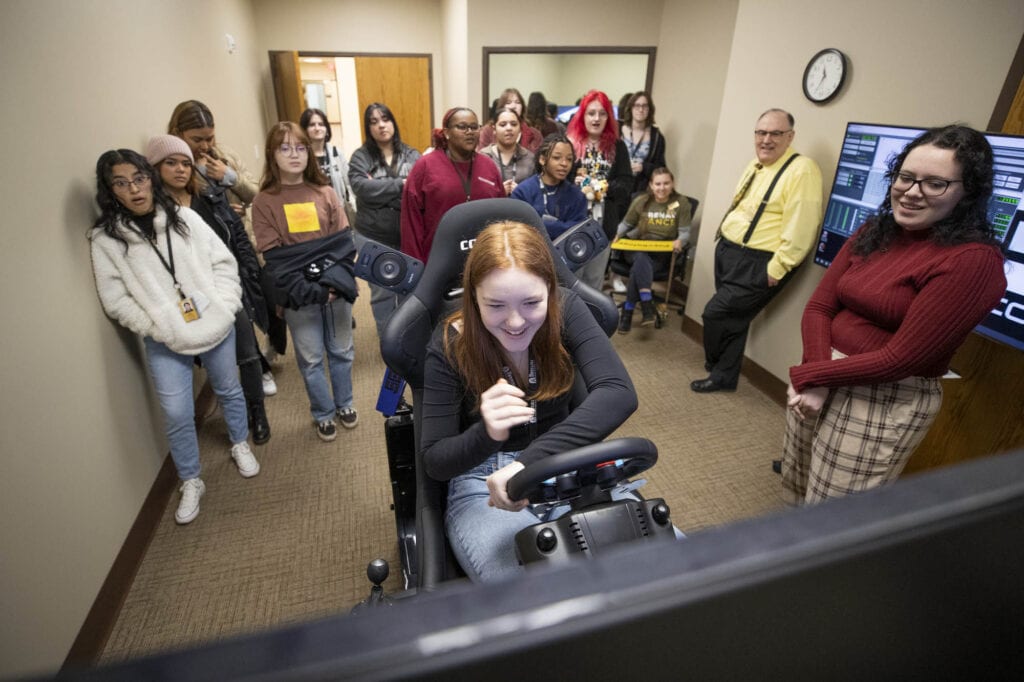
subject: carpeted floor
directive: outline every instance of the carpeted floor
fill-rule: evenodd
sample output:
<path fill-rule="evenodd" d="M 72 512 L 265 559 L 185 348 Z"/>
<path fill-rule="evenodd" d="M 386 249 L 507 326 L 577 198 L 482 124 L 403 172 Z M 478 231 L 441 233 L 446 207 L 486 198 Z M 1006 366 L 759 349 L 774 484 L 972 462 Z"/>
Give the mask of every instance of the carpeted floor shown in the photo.
<path fill-rule="evenodd" d="M 380 556 L 393 564 L 386 591 L 399 589 L 398 556 L 382 418 L 374 409 L 383 373 L 365 282 L 362 294 L 356 304 L 356 358 L 353 376 L 359 423 L 354 430 L 341 429 L 334 443 L 321 443 L 314 431 L 302 382 L 291 351 L 273 367 L 280 392 L 266 401 L 274 437 L 266 445 L 254 448 L 263 469 L 257 478 L 241 479 L 230 459 L 225 426 L 217 415 L 207 421 L 199 436 L 206 489 L 198 519 L 184 528 L 174 523 L 175 494 L 136 577 L 102 657 L 104 663 L 345 612 L 370 592 L 364 569 L 369 561 Z M 648 473 L 644 496 L 666 498 L 676 524 L 687 533 L 782 508 L 779 480 L 768 465 L 780 450 L 784 421 L 781 407 L 742 380 L 736 393 L 697 395 L 688 390 L 689 381 L 705 376 L 702 349 L 680 331 L 681 318 L 672 311 L 663 329 L 640 328 L 638 313 L 632 334 L 613 338 L 630 372 L 641 400 L 638 412 L 613 436 L 643 436 L 657 443 L 660 462 Z"/>

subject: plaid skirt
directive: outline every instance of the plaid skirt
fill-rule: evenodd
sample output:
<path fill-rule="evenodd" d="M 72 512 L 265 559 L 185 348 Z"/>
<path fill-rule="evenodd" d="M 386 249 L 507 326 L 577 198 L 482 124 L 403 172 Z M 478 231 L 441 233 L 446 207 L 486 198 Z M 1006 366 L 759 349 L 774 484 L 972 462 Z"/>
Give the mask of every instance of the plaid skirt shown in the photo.
<path fill-rule="evenodd" d="M 942 389 L 938 378 L 911 377 L 902 381 L 868 386 L 847 386 L 831 390 L 817 419 L 800 420 L 788 408 L 782 467 L 784 494 L 790 504 L 809 504 L 866 490 L 890 482 L 898 477 L 912 453 L 924 437 L 941 407 Z"/>

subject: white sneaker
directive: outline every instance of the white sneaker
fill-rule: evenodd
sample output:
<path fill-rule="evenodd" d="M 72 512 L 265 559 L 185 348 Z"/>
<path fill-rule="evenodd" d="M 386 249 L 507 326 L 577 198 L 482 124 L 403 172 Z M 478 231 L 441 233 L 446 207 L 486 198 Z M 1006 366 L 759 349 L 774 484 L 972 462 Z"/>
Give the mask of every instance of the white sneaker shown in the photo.
<path fill-rule="evenodd" d="M 612 277 L 612 286 L 613 290 L 617 293 L 626 293 L 627 287 L 625 283 L 618 277 Z"/>
<path fill-rule="evenodd" d="M 250 478 L 257 475 L 260 470 L 260 466 L 249 446 L 248 442 L 244 441 L 231 446 L 231 456 L 234 460 L 241 476 L 246 478 Z"/>
<path fill-rule="evenodd" d="M 262 374 L 263 391 L 265 396 L 272 396 L 277 393 L 278 389 L 272 372 L 269 371 Z"/>
<path fill-rule="evenodd" d="M 191 479 L 185 480 L 180 488 L 182 495 L 177 509 L 175 515 L 175 519 L 177 523 L 182 525 L 187 524 L 194 520 L 198 515 L 200 508 L 199 501 L 205 491 L 205 486 L 203 482 L 200 478 L 196 477 Z"/>

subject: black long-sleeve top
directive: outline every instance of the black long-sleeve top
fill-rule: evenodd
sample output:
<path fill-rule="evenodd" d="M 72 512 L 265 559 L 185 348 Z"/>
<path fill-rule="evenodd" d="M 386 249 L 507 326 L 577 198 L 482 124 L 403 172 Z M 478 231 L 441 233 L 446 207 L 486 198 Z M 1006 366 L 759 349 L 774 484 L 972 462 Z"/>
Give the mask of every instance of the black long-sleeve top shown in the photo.
<path fill-rule="evenodd" d="M 530 441 L 530 428 L 526 425 L 510 429 L 510 438 L 503 443 L 489 438 L 477 407 L 478 395 L 469 392 L 456 368 L 450 364 L 443 350 L 443 333 L 456 334 L 454 330 L 436 330 L 426 353 L 421 438 L 422 459 L 429 475 L 436 480 L 448 480 L 476 466 L 496 451 L 522 451 L 517 460 L 527 465 L 544 457 L 603 440 L 637 409 L 637 396 L 629 375 L 611 343 L 583 301 L 574 293 L 561 288 L 563 318 L 562 343 L 582 377 L 588 393 L 584 401 L 569 413 L 570 392 L 551 400 L 537 402 L 536 438 Z"/>

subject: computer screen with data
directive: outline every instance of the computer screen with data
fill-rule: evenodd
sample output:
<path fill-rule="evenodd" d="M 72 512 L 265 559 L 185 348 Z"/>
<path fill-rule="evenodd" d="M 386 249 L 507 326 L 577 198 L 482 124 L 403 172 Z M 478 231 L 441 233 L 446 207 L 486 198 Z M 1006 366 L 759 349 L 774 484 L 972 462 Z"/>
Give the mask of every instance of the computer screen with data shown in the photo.
<path fill-rule="evenodd" d="M 870 217 L 876 213 L 885 196 L 887 184 L 885 176 L 890 159 L 901 152 L 905 145 L 922 133 L 925 129 L 904 126 L 851 122 L 847 126 L 832 188 L 814 258 L 814 262 L 827 268 L 847 239 Z M 981 334 L 1024 350 L 1024 229 L 1020 225 L 1024 215 L 1024 137 L 986 132 L 994 154 L 994 174 L 993 193 L 988 210 L 988 217 L 1005 247 L 1008 288 L 1000 303 L 975 330 Z"/>

